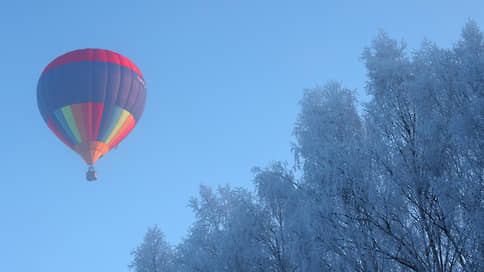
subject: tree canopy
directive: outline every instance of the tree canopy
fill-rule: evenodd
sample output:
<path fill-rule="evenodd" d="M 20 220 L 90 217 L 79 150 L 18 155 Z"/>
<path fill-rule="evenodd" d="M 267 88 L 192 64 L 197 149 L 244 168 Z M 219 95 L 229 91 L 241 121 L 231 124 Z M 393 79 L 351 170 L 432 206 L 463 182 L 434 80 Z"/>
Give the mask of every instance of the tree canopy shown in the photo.
<path fill-rule="evenodd" d="M 382 31 L 363 52 L 362 59 L 366 66 L 368 79 L 366 89 L 371 98 L 359 115 L 354 93 L 336 82 L 304 90 L 300 111 L 294 130 L 296 141 L 291 147 L 297 160 L 294 167 L 278 161 L 264 167 L 254 168 L 254 193 L 242 188 L 220 187 L 215 190 L 201 185 L 199 197 L 189 202 L 196 219 L 183 242 L 172 248 L 163 241 L 161 232 L 157 228 L 149 229 L 143 242 L 134 252 L 132 267 L 136 272 L 182 271 L 484 271 L 484 37 L 475 22 L 469 21 L 462 30 L 460 40 L 450 49 L 443 49 L 429 41 L 424 41 L 419 49 L 409 53 L 404 43 L 399 43 Z"/>

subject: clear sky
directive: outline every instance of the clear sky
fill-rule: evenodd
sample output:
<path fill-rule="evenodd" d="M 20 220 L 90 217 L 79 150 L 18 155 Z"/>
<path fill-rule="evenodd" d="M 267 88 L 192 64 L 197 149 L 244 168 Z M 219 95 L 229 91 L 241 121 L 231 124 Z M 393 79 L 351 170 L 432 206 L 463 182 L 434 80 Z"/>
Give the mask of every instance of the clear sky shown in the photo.
<path fill-rule="evenodd" d="M 1 96 L 0 207 L 0 271 L 47 271 L 51 272 L 126 271 L 131 258 L 129 253 L 142 239 L 147 227 L 157 223 L 172 244 L 180 242 L 194 218 L 187 205 L 189 198 L 197 195 L 200 184 L 215 186 L 222 184 L 252 188 L 252 166 L 265 166 L 273 160 L 294 161 L 291 152 L 292 128 L 296 118 L 303 89 L 323 84 L 329 80 L 338 80 L 364 97 L 365 70 L 359 56 L 381 28 L 395 38 L 407 40 L 410 49 L 417 48 L 425 37 L 444 47 L 450 47 L 456 42 L 467 19 L 472 18 L 484 29 L 484 1 L 477 1 L 159 1 L 84 0 L 2 1 L 0 7 L 1 63 L 0 68 Z M 37 80 L 45 66 L 56 57 L 71 50 L 93 47 L 107 49 L 120 53 L 132 60 L 144 74 L 148 93 L 145 111 L 136 128 L 119 146 L 96 163 L 100 182 L 88 184 L 85 180 L 86 166 L 80 157 L 61 143 L 46 126 L 38 111 L 36 97 Z"/>

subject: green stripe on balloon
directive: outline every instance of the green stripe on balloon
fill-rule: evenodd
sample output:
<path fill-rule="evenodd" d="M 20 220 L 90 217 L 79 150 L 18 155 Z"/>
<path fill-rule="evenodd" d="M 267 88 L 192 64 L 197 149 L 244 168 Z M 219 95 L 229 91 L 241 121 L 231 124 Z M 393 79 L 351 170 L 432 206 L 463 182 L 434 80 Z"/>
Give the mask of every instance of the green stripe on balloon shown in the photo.
<path fill-rule="evenodd" d="M 61 110 L 66 120 L 68 125 L 74 136 L 78 142 L 78 143 L 82 142 L 82 139 L 78 130 L 74 117 L 72 113 L 72 110 L 70 106 L 66 106 L 61 109 Z"/>

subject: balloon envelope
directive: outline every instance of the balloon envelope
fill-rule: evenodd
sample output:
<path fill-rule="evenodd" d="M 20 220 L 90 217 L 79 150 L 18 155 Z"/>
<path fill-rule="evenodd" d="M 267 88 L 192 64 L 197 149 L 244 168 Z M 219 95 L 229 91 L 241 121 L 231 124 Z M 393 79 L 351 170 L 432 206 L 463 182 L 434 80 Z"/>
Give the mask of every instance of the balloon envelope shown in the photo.
<path fill-rule="evenodd" d="M 82 49 L 67 53 L 53 60 L 44 70 L 38 82 L 37 93 L 38 106 L 41 114 L 48 126 L 62 142 L 81 155 L 81 156 L 89 166 L 93 164 L 129 134 L 141 117 L 146 102 L 146 90 L 144 78 L 138 68 L 127 58 L 117 53 L 108 50 L 96 49 Z"/>

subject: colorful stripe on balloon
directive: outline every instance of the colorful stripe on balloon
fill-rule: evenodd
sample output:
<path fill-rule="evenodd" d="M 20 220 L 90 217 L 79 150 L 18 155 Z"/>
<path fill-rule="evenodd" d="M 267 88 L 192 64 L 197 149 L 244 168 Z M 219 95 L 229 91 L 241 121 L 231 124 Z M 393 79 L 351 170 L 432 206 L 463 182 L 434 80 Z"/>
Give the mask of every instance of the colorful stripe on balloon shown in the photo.
<path fill-rule="evenodd" d="M 110 114 L 103 114 L 104 103 L 83 103 L 81 104 L 76 104 L 63 107 L 55 111 L 48 119 L 48 126 L 63 142 L 71 148 L 83 142 L 90 141 L 97 141 L 103 143 L 111 148 L 117 144 L 135 127 L 135 120 L 133 115 L 126 110 L 118 106 L 114 106 Z M 104 130 L 100 132 L 101 123 L 107 124 Z M 109 117 L 103 120 L 102 117 Z"/>

